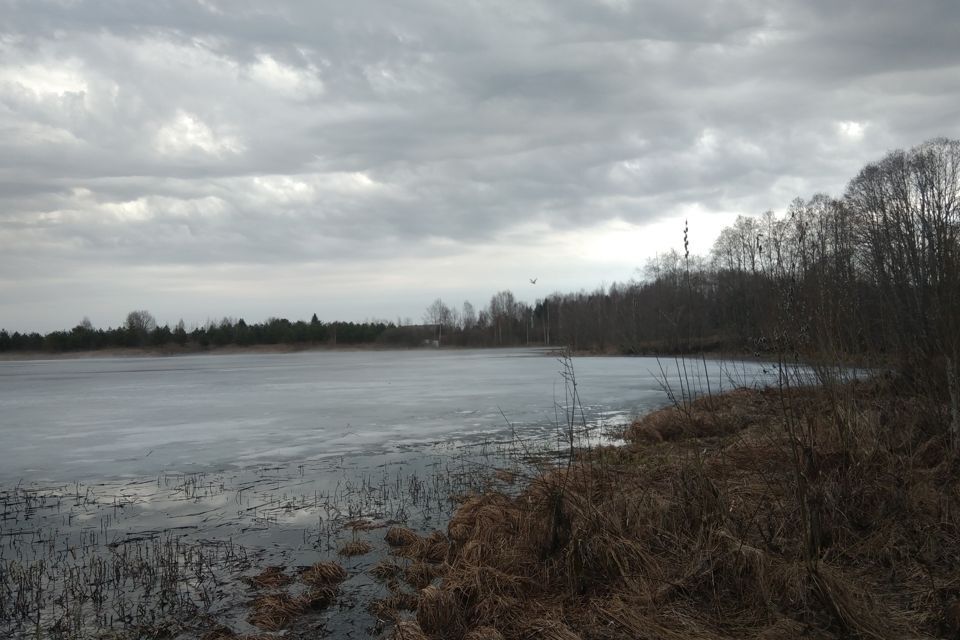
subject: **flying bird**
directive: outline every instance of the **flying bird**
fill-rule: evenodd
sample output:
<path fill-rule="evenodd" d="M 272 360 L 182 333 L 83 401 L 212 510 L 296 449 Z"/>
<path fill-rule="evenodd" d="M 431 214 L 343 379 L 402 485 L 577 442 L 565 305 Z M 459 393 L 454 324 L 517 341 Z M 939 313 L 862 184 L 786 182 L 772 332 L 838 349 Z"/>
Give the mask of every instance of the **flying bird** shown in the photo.
<path fill-rule="evenodd" d="M 533 278 L 529 279 L 530 283 L 534 285 L 537 283 L 538 278 Z"/>

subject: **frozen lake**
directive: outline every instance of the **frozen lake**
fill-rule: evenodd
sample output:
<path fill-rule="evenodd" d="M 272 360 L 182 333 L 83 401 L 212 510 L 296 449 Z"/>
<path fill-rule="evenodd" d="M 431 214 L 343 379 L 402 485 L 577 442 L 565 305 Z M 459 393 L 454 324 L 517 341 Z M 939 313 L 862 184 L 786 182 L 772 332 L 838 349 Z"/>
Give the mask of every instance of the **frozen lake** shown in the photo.
<path fill-rule="evenodd" d="M 509 432 L 504 416 L 519 430 L 551 427 L 555 419 L 555 401 L 563 401 L 564 389 L 558 359 L 533 350 L 310 352 L 287 354 L 200 355 L 159 358 L 119 358 L 0 362 L 0 485 L 22 480 L 69 482 L 181 472 L 217 471 L 229 468 L 352 454 L 376 453 L 441 441 L 500 437 Z M 573 362 L 585 411 L 590 420 L 621 420 L 667 403 L 658 362 L 652 358 L 576 357 Z M 730 377 L 750 384 L 763 368 L 756 364 L 723 365 L 708 361 L 712 384 L 730 387 Z M 672 359 L 661 363 L 675 375 Z"/>

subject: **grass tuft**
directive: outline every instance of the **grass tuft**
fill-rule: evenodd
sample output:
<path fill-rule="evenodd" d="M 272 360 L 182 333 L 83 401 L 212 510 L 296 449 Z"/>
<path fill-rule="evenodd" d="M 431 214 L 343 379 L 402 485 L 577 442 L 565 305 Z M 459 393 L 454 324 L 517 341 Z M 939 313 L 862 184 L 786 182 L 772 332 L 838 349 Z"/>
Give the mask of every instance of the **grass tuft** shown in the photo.
<path fill-rule="evenodd" d="M 262 589 L 275 589 L 283 587 L 293 581 L 292 577 L 284 573 L 284 567 L 280 566 L 270 566 L 263 569 L 258 575 L 245 579 L 249 584 L 255 588 Z"/>
<path fill-rule="evenodd" d="M 336 585 L 344 581 L 347 577 L 347 573 L 342 566 L 334 562 L 319 562 L 303 570 L 300 574 L 300 579 L 307 584 L 318 587 Z"/>
<path fill-rule="evenodd" d="M 404 527 L 395 526 L 388 529 L 385 535 L 385 541 L 392 547 L 404 547 L 415 543 L 419 540 L 419 536 L 411 529 Z"/>
<path fill-rule="evenodd" d="M 345 557 L 351 557 L 363 555 L 369 553 L 373 550 L 373 546 L 369 542 L 361 540 L 354 540 L 345 544 L 338 550 L 338 554 Z"/>

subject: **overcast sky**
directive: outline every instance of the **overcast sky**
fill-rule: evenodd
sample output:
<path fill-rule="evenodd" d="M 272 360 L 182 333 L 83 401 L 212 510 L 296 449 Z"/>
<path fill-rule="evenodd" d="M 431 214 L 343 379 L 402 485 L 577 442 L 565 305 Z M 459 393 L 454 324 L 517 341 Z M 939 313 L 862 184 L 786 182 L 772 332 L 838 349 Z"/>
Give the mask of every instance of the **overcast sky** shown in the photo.
<path fill-rule="evenodd" d="M 542 0 L 403 0 L 326 2 L 212 0 L 82 1 L 0 0 L 0 328 L 47 330 L 74 326 L 86 315 L 98 326 L 118 325 L 130 309 L 148 308 L 160 322 L 198 323 L 228 315 L 258 322 L 270 316 L 354 320 L 419 316 L 436 296 L 457 307 L 466 298 L 480 308 L 497 290 L 510 288 L 521 299 L 630 279 L 651 254 L 681 245 L 684 219 L 690 219 L 692 249 L 706 253 L 720 228 L 738 214 L 783 209 L 793 197 L 839 193 L 864 163 L 935 136 L 960 136 L 960 4 L 954 0 L 753 0 Z"/>

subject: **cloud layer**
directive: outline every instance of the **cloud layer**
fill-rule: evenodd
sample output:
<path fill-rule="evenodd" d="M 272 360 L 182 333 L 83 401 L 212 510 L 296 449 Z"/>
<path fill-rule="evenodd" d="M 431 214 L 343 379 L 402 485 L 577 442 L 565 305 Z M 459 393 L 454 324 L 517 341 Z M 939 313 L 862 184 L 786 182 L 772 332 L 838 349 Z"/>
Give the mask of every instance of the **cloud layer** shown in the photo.
<path fill-rule="evenodd" d="M 522 290 L 527 277 L 539 276 L 545 292 L 625 279 L 654 251 L 678 244 L 683 218 L 691 218 L 696 247 L 704 250 L 731 215 L 783 207 L 795 196 L 838 191 L 861 165 L 895 147 L 911 146 L 935 135 L 960 135 L 960 49 L 955 36 L 960 6 L 953 2 L 825 1 L 545 0 L 541 2 L 300 2 L 7 0 L 0 19 L 0 323 L 10 329 L 62 327 L 89 314 L 96 324 L 116 324 L 130 308 L 150 307 L 163 322 L 223 315 L 308 315 L 314 309 L 335 317 L 415 315 L 436 295 L 479 302 L 499 288 Z"/>

